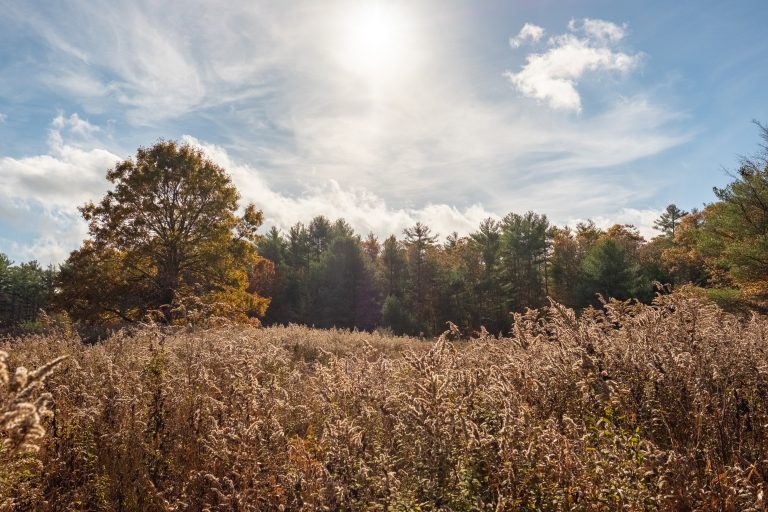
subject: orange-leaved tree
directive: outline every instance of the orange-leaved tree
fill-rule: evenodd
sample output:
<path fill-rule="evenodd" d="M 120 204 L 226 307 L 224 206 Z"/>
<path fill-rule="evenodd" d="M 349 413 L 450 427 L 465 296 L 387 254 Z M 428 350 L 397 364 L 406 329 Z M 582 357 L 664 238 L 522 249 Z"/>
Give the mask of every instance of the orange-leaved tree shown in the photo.
<path fill-rule="evenodd" d="M 250 204 L 238 215 L 238 193 L 225 170 L 207 158 L 195 147 L 173 141 L 161 141 L 151 147 L 138 149 L 136 157 L 119 163 L 107 172 L 107 179 L 114 185 L 98 204 L 88 203 L 79 209 L 89 225 L 90 237 L 79 250 L 74 251 L 62 267 L 59 280 L 59 302 L 76 319 L 99 323 L 140 320 L 153 311 L 162 322 L 177 322 L 187 318 L 189 305 L 194 304 L 214 314 L 237 319 L 253 318 L 264 314 L 270 300 L 249 291 L 249 278 L 261 259 L 256 253 L 257 230 L 262 222 L 262 213 Z"/>

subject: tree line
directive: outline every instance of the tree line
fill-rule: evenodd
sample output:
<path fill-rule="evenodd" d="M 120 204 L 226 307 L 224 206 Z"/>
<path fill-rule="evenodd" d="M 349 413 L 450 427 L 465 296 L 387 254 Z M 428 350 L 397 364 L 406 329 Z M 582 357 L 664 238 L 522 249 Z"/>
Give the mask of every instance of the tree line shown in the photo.
<path fill-rule="evenodd" d="M 449 320 L 468 332 L 483 327 L 491 333 L 507 332 L 511 326 L 511 313 L 545 305 L 549 297 L 572 308 L 599 306 L 599 296 L 649 301 L 655 293 L 654 282 L 681 284 L 689 281 L 689 275 L 680 273 L 669 250 L 676 247 L 675 233 L 688 214 L 671 204 L 658 223 L 663 233 L 647 243 L 633 226 L 619 224 L 602 230 L 592 222 L 579 223 L 574 229 L 553 226 L 545 215 L 529 212 L 523 214 L 511 213 L 499 220 L 487 219 L 474 232 L 466 236 L 450 235 L 442 243 L 427 225 L 418 223 L 404 231 L 399 239 L 393 235 L 381 241 L 371 234 L 364 238 L 354 232 L 343 218 L 333 222 L 322 216 L 294 225 L 285 234 L 273 227 L 258 243 L 258 253 L 270 262 L 268 274 L 260 276 L 259 292 L 273 299 L 263 320 L 267 323 L 298 323 L 318 326 L 369 329 L 384 326 L 399 334 L 421 334 L 429 336 L 442 331 Z M 701 267 L 702 276 L 705 280 L 706 269 Z"/>
<path fill-rule="evenodd" d="M 4 254 L 0 253 L 0 328 L 35 321 L 40 310 L 48 306 L 53 295 L 57 272 L 53 266 L 46 268 L 41 267 L 36 260 L 16 265 Z"/>
<path fill-rule="evenodd" d="M 106 174 L 113 187 L 99 203 L 86 204 L 79 210 L 89 225 L 89 238 L 57 269 L 43 269 L 34 262 L 14 266 L 6 257 L 0 258 L 0 323 L 28 322 L 39 308 L 60 309 L 79 322 L 104 325 L 141 321 L 149 316 L 160 322 L 181 323 L 211 315 L 270 324 L 300 323 L 315 326 L 364 329 L 387 328 L 396 333 L 430 336 L 443 331 L 449 320 L 467 332 L 483 328 L 494 334 L 508 332 L 513 319 L 510 313 L 545 305 L 550 298 L 573 308 L 599 307 L 601 298 L 652 300 L 658 283 L 695 286 L 727 308 L 767 310 L 768 294 L 768 149 L 742 161 L 727 187 L 714 189 L 716 200 L 690 213 L 670 204 L 654 225 L 660 234 L 646 241 L 633 225 L 616 225 L 603 229 L 588 221 L 569 228 L 553 225 L 545 215 L 533 212 L 511 213 L 500 219 L 486 219 L 467 237 L 452 233 L 443 238 L 421 222 L 385 239 L 357 234 L 344 219 L 331 220 L 321 215 L 282 232 L 273 226 L 265 235 L 257 232 L 264 218 L 254 205 L 239 206 L 239 195 L 225 170 L 206 158 L 199 149 L 172 141 L 161 141 L 150 148 L 139 148 L 135 158 L 119 163 Z M 767 145 L 768 129 L 758 125 Z"/>

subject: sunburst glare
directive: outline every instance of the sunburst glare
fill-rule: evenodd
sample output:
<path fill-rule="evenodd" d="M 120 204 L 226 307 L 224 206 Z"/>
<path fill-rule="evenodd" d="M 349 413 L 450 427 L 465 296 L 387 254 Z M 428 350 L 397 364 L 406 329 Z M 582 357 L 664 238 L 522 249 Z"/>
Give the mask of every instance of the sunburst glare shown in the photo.
<path fill-rule="evenodd" d="M 341 52 L 343 65 L 350 71 L 376 82 L 380 82 L 397 77 L 409 64 L 409 48 L 412 42 L 413 23 L 405 9 L 392 3 L 366 3 L 356 7 L 343 17 L 344 23 L 342 31 Z"/>

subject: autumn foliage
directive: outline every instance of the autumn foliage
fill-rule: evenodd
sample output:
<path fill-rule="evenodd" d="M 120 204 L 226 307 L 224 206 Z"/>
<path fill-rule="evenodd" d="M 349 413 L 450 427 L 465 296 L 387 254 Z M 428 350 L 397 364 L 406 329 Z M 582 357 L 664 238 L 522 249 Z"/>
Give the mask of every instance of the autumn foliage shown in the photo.
<path fill-rule="evenodd" d="M 57 302 L 77 320 L 100 323 L 141 321 L 149 314 L 166 322 L 175 322 L 186 318 L 186 306 L 195 297 L 215 315 L 243 319 L 263 314 L 269 301 L 248 290 L 252 273 L 262 260 L 255 251 L 256 231 L 262 221 L 262 213 L 249 204 L 238 217 L 238 193 L 226 171 L 205 157 L 198 148 L 170 141 L 137 150 L 136 159 L 121 162 L 107 172 L 107 178 L 114 186 L 98 204 L 90 203 L 79 209 L 89 225 L 90 237 L 79 250 L 74 251 L 60 271 Z"/>

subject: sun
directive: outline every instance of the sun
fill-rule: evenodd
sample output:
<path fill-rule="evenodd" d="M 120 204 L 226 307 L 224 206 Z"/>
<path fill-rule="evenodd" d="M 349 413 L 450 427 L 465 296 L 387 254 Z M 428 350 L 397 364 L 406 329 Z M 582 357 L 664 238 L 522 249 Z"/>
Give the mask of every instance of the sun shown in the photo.
<path fill-rule="evenodd" d="M 359 3 L 347 13 L 343 30 L 346 36 L 342 40 L 343 63 L 347 69 L 373 80 L 380 80 L 393 77 L 403 70 L 408 61 L 409 19 L 405 12 L 395 3 Z"/>

